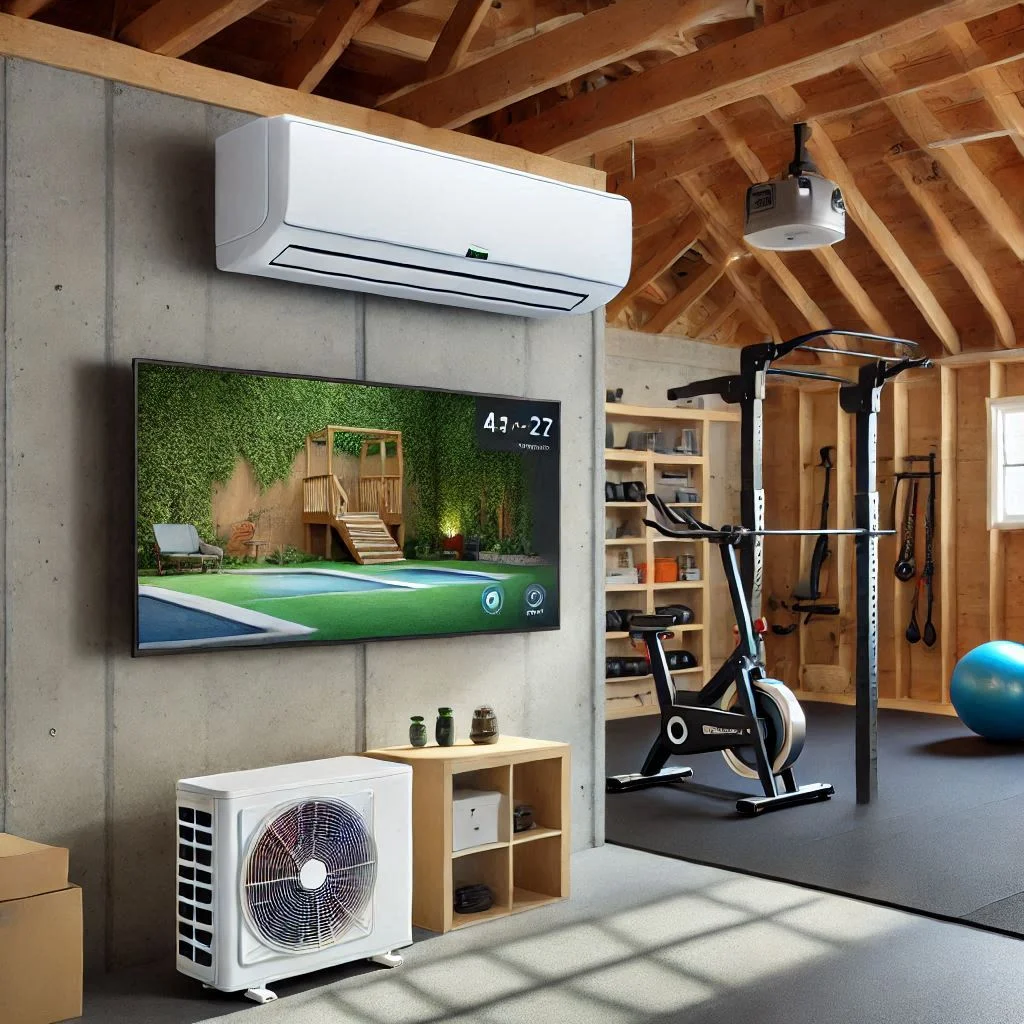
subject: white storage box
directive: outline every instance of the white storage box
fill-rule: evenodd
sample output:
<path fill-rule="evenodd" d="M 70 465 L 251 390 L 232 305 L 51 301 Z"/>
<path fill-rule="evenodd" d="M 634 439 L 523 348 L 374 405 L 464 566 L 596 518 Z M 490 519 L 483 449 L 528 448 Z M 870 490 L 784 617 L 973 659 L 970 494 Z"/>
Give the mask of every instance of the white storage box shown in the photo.
<path fill-rule="evenodd" d="M 455 789 L 453 793 L 453 852 L 506 840 L 501 823 L 506 815 L 505 795 L 501 793 L 468 789 Z"/>

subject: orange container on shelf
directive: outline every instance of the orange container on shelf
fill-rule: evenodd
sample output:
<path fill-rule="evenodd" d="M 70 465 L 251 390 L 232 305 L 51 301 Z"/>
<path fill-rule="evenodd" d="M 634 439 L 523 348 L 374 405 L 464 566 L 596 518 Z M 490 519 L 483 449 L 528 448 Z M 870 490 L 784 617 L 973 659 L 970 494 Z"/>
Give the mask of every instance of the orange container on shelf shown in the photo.
<path fill-rule="evenodd" d="M 655 571 L 654 582 L 661 583 L 676 582 L 679 578 L 679 567 L 676 559 L 671 557 L 657 557 L 655 560 Z"/>

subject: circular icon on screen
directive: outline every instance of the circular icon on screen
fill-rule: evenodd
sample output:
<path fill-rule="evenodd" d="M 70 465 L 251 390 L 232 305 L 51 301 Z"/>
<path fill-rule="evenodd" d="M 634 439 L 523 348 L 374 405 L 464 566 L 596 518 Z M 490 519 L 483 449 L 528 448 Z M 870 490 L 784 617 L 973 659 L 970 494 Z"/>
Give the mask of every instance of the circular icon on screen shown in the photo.
<path fill-rule="evenodd" d="M 503 607 L 504 599 L 503 591 L 501 587 L 497 585 L 493 585 L 487 587 L 483 592 L 481 599 L 482 606 L 485 612 L 489 614 L 495 615 L 499 613 Z"/>
<path fill-rule="evenodd" d="M 535 610 L 542 608 L 546 599 L 546 592 L 544 588 L 538 584 L 531 584 L 525 589 L 524 596 L 525 603 L 528 609 Z"/>

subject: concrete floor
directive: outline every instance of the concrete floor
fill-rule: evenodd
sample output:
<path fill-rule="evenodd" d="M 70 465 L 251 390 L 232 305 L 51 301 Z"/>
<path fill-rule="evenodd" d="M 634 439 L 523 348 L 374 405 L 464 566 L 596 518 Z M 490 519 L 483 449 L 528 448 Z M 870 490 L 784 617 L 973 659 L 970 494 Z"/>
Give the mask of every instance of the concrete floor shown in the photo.
<path fill-rule="evenodd" d="M 274 987 L 281 999 L 263 1008 L 249 1007 L 238 998 L 202 992 L 195 984 L 163 971 L 134 971 L 110 976 L 87 993 L 85 1020 L 89 1024 L 191 1024 L 237 1013 L 238 1024 L 256 1012 L 261 1024 L 434 1024 L 447 1021 L 507 1024 L 669 1022 L 799 1024 L 899 1022 L 903 1024 L 1019 1024 L 1024 997 L 1021 940 L 936 921 L 845 898 L 610 846 L 576 855 L 573 864 L 573 898 L 566 903 L 419 942 L 406 951 L 406 965 L 395 971 L 351 965 Z"/>

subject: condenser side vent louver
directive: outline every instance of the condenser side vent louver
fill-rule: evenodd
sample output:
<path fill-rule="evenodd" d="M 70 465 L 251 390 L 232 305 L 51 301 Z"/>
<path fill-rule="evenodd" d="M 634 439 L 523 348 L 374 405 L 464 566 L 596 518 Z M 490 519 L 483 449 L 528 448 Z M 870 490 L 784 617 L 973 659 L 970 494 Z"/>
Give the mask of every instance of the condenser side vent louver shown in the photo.
<path fill-rule="evenodd" d="M 178 955 L 202 967 L 210 968 L 213 963 L 213 829 L 212 800 L 205 806 L 194 800 L 191 805 L 179 802 L 177 810 L 178 853 L 177 864 L 177 915 Z"/>
<path fill-rule="evenodd" d="M 621 290 L 629 276 L 631 257 L 631 208 L 623 197 L 303 119 L 285 116 L 255 120 L 217 139 L 216 190 L 217 264 L 221 269 L 331 287 L 527 316 L 547 316 L 588 312 L 606 303 Z"/>

